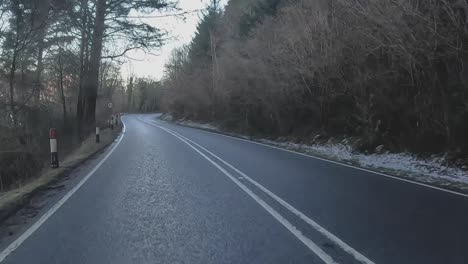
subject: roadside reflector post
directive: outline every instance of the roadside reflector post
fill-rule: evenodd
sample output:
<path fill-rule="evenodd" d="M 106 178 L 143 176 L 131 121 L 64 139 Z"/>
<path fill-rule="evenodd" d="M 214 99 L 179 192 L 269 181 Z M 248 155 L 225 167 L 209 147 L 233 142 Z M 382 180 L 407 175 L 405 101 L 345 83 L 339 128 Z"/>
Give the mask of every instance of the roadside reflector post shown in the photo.
<path fill-rule="evenodd" d="M 49 134 L 50 142 L 51 160 L 51 168 L 58 168 L 59 166 L 58 156 L 57 149 L 57 132 L 56 128 L 50 128 Z"/>
<path fill-rule="evenodd" d="M 111 124 L 111 128 L 113 131 L 114 127 L 114 115 L 111 115 L 111 122 L 110 120 Z"/>
<path fill-rule="evenodd" d="M 98 127 L 96 127 L 96 143 L 99 143 L 100 141 L 100 128 Z"/>

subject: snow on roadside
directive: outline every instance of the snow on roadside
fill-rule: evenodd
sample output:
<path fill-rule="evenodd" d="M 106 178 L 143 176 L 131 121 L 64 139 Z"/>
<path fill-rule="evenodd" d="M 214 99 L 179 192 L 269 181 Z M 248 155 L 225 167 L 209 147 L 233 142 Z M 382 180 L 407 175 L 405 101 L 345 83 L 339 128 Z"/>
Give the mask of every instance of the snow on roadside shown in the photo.
<path fill-rule="evenodd" d="M 161 115 L 158 118 L 161 120 L 166 121 L 170 121 L 170 122 L 174 121 L 174 120 L 173 116 L 169 113 L 165 113 Z"/>
<path fill-rule="evenodd" d="M 459 188 L 461 184 L 465 189 L 468 184 L 468 172 L 460 168 L 447 166 L 447 162 L 442 155 L 434 156 L 430 159 L 422 159 L 411 153 L 394 153 L 372 154 L 356 153 L 346 142 L 338 143 L 330 143 L 310 145 L 287 142 L 281 142 L 263 139 L 258 139 L 259 142 L 283 148 L 342 162 L 360 167 L 415 179 L 422 182 L 445 185 L 455 185 Z M 199 123 L 185 120 L 175 122 L 183 125 L 216 131 L 222 131 L 216 124 L 210 123 Z M 163 120 L 173 121 L 172 116 L 167 116 Z M 236 136 L 244 138 L 250 138 L 244 135 L 230 134 Z"/>
<path fill-rule="evenodd" d="M 216 131 L 220 131 L 220 129 L 216 125 L 208 123 L 198 123 L 190 121 L 185 120 L 183 121 L 179 121 L 176 123 L 188 126 L 195 127 L 212 130 Z"/>
<path fill-rule="evenodd" d="M 178 124 L 184 125 L 192 127 L 200 128 L 205 129 L 216 131 L 220 131 L 219 127 L 213 124 L 209 123 L 201 123 L 195 122 L 188 120 L 174 120 L 173 116 L 170 114 L 163 114 L 158 118 L 165 121 L 174 122 Z"/>
<path fill-rule="evenodd" d="M 261 142 L 293 150 L 296 150 L 310 154 L 325 157 L 334 160 L 350 163 L 354 165 L 379 171 L 388 172 L 393 174 L 415 178 L 426 183 L 459 184 L 468 184 L 468 172 L 460 168 L 447 166 L 443 156 L 436 156 L 431 159 L 421 159 L 410 153 L 394 153 L 372 154 L 366 154 L 353 152 L 352 148 L 348 145 L 341 143 L 332 143 L 312 145 L 307 145 L 285 142 L 286 143 L 267 140 L 261 140 Z"/>

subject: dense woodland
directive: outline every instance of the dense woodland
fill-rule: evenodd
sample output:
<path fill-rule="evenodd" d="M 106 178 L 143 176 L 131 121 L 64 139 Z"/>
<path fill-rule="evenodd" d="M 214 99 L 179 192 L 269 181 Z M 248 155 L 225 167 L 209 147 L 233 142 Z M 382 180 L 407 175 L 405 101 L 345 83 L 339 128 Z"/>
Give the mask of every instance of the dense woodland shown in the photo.
<path fill-rule="evenodd" d="M 466 0 L 231 0 L 224 6 L 213 0 L 200 15 L 201 20 L 193 40 L 187 45 L 174 50 L 160 81 L 134 76 L 123 79 L 120 71 L 128 51 L 138 49 L 150 52 L 162 46 L 168 39 L 168 32 L 145 23 L 136 14 L 184 12 L 177 9 L 177 1 L 164 0 L 0 0 L 0 190 L 8 189 L 11 184 L 19 185 L 35 174 L 48 160 L 48 131 L 50 127 L 57 127 L 60 137 L 59 152 L 65 153 L 81 142 L 97 126 L 103 127 L 112 113 L 127 111 L 147 112 L 161 110 L 172 114 L 175 118 L 217 123 L 227 130 L 262 136 L 287 137 L 308 143 L 312 138 L 349 137 L 358 138 L 357 150 L 370 151 L 383 144 L 390 151 L 410 151 L 418 153 L 450 153 L 452 160 L 467 159 L 468 149 L 468 5 Z"/>
<path fill-rule="evenodd" d="M 62 157 L 77 145 L 98 126 L 104 127 L 111 114 L 123 111 L 143 111 L 155 108 L 155 99 L 160 84 L 152 80 L 130 77 L 128 81 L 122 79 L 120 68 L 128 51 L 136 49 L 150 51 L 163 45 L 167 35 L 165 31 L 147 24 L 131 14 L 146 14 L 152 12 L 174 12 L 175 3 L 163 0 L 9 0 L 0 2 L 0 191 L 13 184 L 19 185 L 38 172 L 49 160 L 48 130 L 52 127 L 57 128 L 59 137 L 59 152 Z M 112 109 L 108 108 L 109 102 L 114 104 Z"/>
<path fill-rule="evenodd" d="M 287 136 L 307 142 L 318 134 L 324 138 L 344 136 L 361 138 L 358 149 L 370 151 L 382 143 L 390 151 L 411 151 L 421 153 L 449 152 L 454 159 L 465 157 L 468 152 L 468 33 L 467 22 L 468 6 L 466 0 L 230 0 L 223 11 L 215 0 L 204 14 L 196 35 L 190 44 L 175 50 L 167 66 L 164 82 L 164 109 L 178 119 L 184 118 L 221 124 L 226 129 L 266 136 Z"/>

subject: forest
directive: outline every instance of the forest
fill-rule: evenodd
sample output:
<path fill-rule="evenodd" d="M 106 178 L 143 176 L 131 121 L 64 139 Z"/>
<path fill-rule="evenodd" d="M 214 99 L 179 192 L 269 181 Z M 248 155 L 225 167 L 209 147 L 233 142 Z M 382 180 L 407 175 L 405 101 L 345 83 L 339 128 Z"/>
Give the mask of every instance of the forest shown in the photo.
<path fill-rule="evenodd" d="M 138 49 L 148 51 L 160 47 L 164 44 L 168 32 L 131 17 L 131 13 L 172 12 L 176 6 L 175 2 L 160 0 L 147 1 L 141 0 L 9 0 L 0 2 L 0 192 L 12 185 L 20 185 L 38 172 L 49 161 L 49 149 L 48 134 L 50 128 L 56 128 L 59 135 L 59 151 L 63 156 L 77 145 L 98 127 L 106 127 L 110 115 L 124 111 L 144 111 L 155 108 L 155 99 L 160 85 L 157 81 L 132 75 L 125 81 L 122 76 L 121 68 L 126 59 L 125 55 L 128 51 Z"/>
<path fill-rule="evenodd" d="M 361 151 L 373 151 L 376 146 L 383 145 L 391 152 L 409 151 L 422 154 L 449 153 L 452 160 L 466 159 L 468 150 L 468 52 L 467 1 L 461 0 L 272 0 L 231 0 L 223 10 L 217 1 L 213 1 L 204 16 L 191 43 L 174 50 L 163 80 L 164 96 L 162 101 L 163 109 L 178 119 L 217 123 L 227 130 L 267 137 L 288 137 L 299 141 L 308 142 L 317 135 L 324 138 L 337 137 L 356 137 L 361 139 L 357 149 Z"/>
<path fill-rule="evenodd" d="M 424 154 L 447 153 L 449 160 L 468 163 L 468 6 L 466 0 L 233 0 L 226 1 L 211 0 L 200 14 L 200 21 L 192 40 L 187 44 L 173 50 L 160 80 L 132 75 L 124 78 L 121 73 L 128 52 L 134 50 L 153 51 L 162 47 L 170 40 L 168 31 L 145 23 L 136 14 L 185 12 L 177 8 L 177 1 L 165 0 L 13 0 L 0 2 L 0 189 L 13 184 L 20 185 L 48 163 L 48 132 L 51 127 L 57 128 L 61 141 L 59 152 L 65 153 L 81 143 L 97 126 L 105 127 L 111 114 L 121 112 L 168 112 L 176 119 L 217 124 L 228 131 L 268 138 L 284 138 L 307 143 L 316 138 L 359 138 L 356 150 L 370 153 L 383 144 L 387 151 Z"/>

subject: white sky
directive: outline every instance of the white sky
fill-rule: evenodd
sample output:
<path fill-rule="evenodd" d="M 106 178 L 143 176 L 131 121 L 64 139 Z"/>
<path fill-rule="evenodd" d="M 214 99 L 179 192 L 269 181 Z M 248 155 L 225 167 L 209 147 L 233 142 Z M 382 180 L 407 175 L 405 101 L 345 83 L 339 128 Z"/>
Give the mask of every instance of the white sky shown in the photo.
<path fill-rule="evenodd" d="M 186 15 L 184 21 L 180 18 L 171 17 L 157 18 L 144 18 L 142 21 L 158 28 L 165 29 L 173 39 L 169 40 L 166 45 L 159 50 L 155 50 L 151 52 L 153 54 L 146 54 L 141 51 L 131 51 L 127 53 L 128 57 L 136 59 L 130 61 L 123 65 L 121 71 L 125 81 L 132 73 L 139 77 L 149 77 L 159 79 L 162 77 L 165 63 L 168 59 L 173 48 L 181 46 L 190 42 L 194 34 L 201 14 L 197 12 Z M 172 11 L 166 13 L 176 13 L 201 9 L 205 8 L 209 2 L 209 0 L 179 0 L 179 8 L 183 9 L 180 11 Z M 160 13 L 148 14 L 150 15 L 161 15 Z"/>

